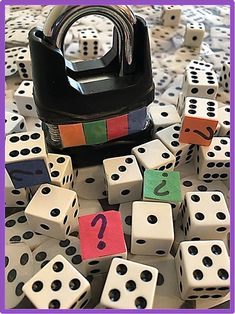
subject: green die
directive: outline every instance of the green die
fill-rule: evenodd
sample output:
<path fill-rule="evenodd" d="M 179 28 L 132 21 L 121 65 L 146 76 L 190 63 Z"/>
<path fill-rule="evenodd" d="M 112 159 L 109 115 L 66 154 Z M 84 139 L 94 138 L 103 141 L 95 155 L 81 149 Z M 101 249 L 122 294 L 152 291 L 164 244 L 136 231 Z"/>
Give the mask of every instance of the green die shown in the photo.
<path fill-rule="evenodd" d="M 153 200 L 172 203 L 178 203 L 182 201 L 181 186 L 180 179 L 180 175 L 178 171 L 167 172 L 155 170 L 145 170 L 144 175 L 144 190 L 143 195 L 144 199 L 149 200 L 147 199 Z"/>
<path fill-rule="evenodd" d="M 86 140 L 86 144 L 90 145 L 103 143 L 107 141 L 106 126 L 106 121 L 104 120 L 98 120 L 100 121 L 88 122 L 83 124 L 83 128 L 85 135 Z"/>

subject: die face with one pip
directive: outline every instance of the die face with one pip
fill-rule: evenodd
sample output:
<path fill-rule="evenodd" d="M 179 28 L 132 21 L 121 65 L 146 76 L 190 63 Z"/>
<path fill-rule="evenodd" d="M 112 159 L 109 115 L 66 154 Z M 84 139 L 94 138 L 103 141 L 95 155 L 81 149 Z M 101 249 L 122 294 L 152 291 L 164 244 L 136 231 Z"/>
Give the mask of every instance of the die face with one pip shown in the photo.
<path fill-rule="evenodd" d="M 133 202 L 132 209 L 132 228 L 131 249 L 131 253 L 136 254 L 149 255 L 162 256 L 168 254 L 170 250 L 174 240 L 174 229 L 173 224 L 172 209 L 170 204 L 154 202 L 140 202 L 136 201 L 138 202 Z"/>
<path fill-rule="evenodd" d="M 222 240 L 226 237 L 226 235 L 229 231 L 230 214 L 226 204 L 225 198 L 221 192 L 214 191 L 212 192 L 187 192 L 185 196 L 185 201 L 182 210 L 182 216 L 183 228 L 186 240 L 211 240 L 215 239 Z"/>
<path fill-rule="evenodd" d="M 216 299 L 224 296 L 229 292 L 230 278 L 230 265 L 227 250 L 223 241 L 214 240 L 206 241 L 189 241 L 181 242 L 178 249 L 175 259 L 176 270 L 178 279 L 180 295 L 183 300 L 191 300 L 211 298 Z"/>
<path fill-rule="evenodd" d="M 203 23 L 188 23 L 186 27 L 186 29 L 184 39 L 184 46 L 195 48 L 199 48 L 201 46 L 203 39 L 205 31 L 205 27 Z"/>
<path fill-rule="evenodd" d="M 132 149 L 132 152 L 135 156 L 137 160 L 142 167 L 142 170 L 149 169 L 163 170 L 162 171 L 166 170 L 170 171 L 174 169 L 175 159 L 175 157 L 161 141 L 157 139 L 154 140 L 146 143 L 145 143 Z M 157 156 L 154 159 L 153 156 Z"/>
<path fill-rule="evenodd" d="M 199 180 L 225 180 L 229 178 L 230 166 L 230 139 L 227 137 L 214 137 L 209 147 L 201 146 L 197 147 L 196 158 L 196 170 Z"/>
<path fill-rule="evenodd" d="M 197 97 L 202 98 L 215 99 L 218 89 L 218 82 L 216 74 L 213 70 L 207 71 L 186 70 L 183 83 L 182 90 L 184 96 L 187 97 Z"/>
<path fill-rule="evenodd" d="M 162 106 L 151 105 L 150 107 L 149 105 L 149 114 L 153 123 L 153 127 L 154 131 L 155 132 L 159 131 L 167 127 L 176 123 L 180 123 L 181 119 L 174 105 L 170 105 Z"/>
<path fill-rule="evenodd" d="M 200 98 L 187 97 L 185 101 L 185 107 L 184 111 L 181 131 L 179 141 L 185 143 L 201 145 L 205 146 L 209 146 L 211 142 L 217 127 L 218 121 L 218 105 L 217 101 L 208 99 Z"/>
<path fill-rule="evenodd" d="M 123 231 L 121 217 L 120 213 L 112 210 L 105 212 L 98 212 L 97 214 L 87 215 L 79 217 L 79 233 L 81 249 L 81 255 L 87 271 L 87 274 L 98 274 L 107 272 L 110 265 L 111 260 L 116 256 L 126 258 L 127 251 Z"/>
<path fill-rule="evenodd" d="M 176 26 L 179 24 L 181 15 L 181 6 L 177 5 L 173 5 L 169 6 L 163 6 L 162 21 L 163 25 L 166 26 Z"/>
<path fill-rule="evenodd" d="M 102 294 L 101 299 L 101 304 L 107 308 L 120 309 L 149 309 L 153 308 L 153 303 L 154 299 L 155 291 L 157 284 L 158 271 L 156 268 L 134 262 L 118 258 L 114 258 L 111 264 L 105 284 Z"/>
<path fill-rule="evenodd" d="M 141 199 L 142 193 L 142 184 L 143 180 L 138 164 L 134 155 L 128 155 L 126 156 L 118 157 L 106 159 L 103 162 L 106 179 L 107 183 L 108 191 L 108 201 L 110 205 L 121 203 L 124 203 Z"/>
<path fill-rule="evenodd" d="M 50 182 L 49 170 L 47 163 L 47 154 L 45 141 L 44 134 L 41 130 L 37 132 L 31 132 L 17 133 L 13 135 L 8 135 L 6 138 L 6 142 L 5 157 L 6 169 L 16 189 L 27 187 Z"/>
<path fill-rule="evenodd" d="M 87 304 L 90 298 L 90 283 L 84 278 L 82 274 L 75 269 L 62 255 L 57 255 L 46 265 L 38 272 L 24 285 L 23 290 L 31 302 L 39 309 L 59 309 L 82 308 Z"/>
<path fill-rule="evenodd" d="M 45 185 L 41 185 L 28 205 L 25 211 L 25 214 L 29 223 L 33 230 L 39 233 L 62 240 L 66 238 L 71 232 L 77 230 L 77 221 L 79 212 L 79 208 L 78 203 L 77 194 L 73 191 L 59 187 L 47 184 L 43 184 Z"/>

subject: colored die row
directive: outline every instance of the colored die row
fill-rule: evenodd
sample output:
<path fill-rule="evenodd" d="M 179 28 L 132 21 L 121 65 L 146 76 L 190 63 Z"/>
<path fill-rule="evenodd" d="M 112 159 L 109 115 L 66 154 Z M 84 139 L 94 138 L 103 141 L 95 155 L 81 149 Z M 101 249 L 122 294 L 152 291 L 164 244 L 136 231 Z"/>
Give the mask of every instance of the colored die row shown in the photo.
<path fill-rule="evenodd" d="M 146 108 L 141 108 L 141 109 L 133 111 L 127 114 L 114 117 L 104 120 L 83 123 L 62 125 L 58 126 L 63 147 L 67 147 L 85 145 L 90 145 L 104 143 L 110 140 L 128 135 L 129 134 L 135 133 L 144 129 L 146 121 Z"/>

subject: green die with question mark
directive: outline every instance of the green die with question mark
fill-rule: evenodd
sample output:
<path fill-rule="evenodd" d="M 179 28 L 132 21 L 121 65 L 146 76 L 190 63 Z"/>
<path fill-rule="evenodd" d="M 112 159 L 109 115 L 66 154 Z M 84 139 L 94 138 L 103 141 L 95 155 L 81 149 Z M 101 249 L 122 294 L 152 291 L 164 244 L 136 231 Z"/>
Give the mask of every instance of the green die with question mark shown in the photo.
<path fill-rule="evenodd" d="M 178 171 L 173 171 L 169 172 L 154 170 L 145 170 L 144 175 L 144 187 L 143 196 L 145 200 L 153 200 L 172 203 L 178 203 L 182 201 L 180 174 Z"/>

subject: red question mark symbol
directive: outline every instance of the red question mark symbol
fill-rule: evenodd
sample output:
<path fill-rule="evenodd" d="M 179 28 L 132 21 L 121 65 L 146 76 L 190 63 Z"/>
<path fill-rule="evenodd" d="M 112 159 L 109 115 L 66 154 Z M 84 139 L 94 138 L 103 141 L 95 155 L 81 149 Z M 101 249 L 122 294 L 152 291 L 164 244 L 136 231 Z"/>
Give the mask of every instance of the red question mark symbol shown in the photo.
<path fill-rule="evenodd" d="M 99 215 L 95 216 L 91 223 L 91 226 L 94 227 L 100 219 L 102 221 L 100 229 L 98 234 L 98 238 L 101 239 L 102 239 L 106 228 L 107 222 L 107 221 L 106 217 L 102 214 L 97 214 Z M 106 243 L 103 241 L 99 241 L 98 245 L 97 246 L 98 249 L 102 250 L 106 247 Z"/>

